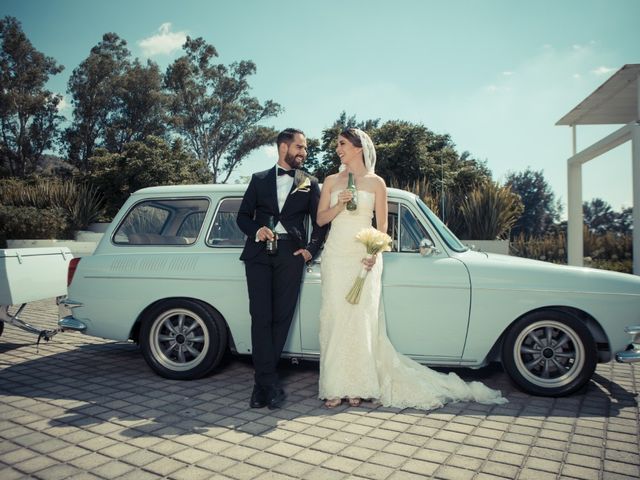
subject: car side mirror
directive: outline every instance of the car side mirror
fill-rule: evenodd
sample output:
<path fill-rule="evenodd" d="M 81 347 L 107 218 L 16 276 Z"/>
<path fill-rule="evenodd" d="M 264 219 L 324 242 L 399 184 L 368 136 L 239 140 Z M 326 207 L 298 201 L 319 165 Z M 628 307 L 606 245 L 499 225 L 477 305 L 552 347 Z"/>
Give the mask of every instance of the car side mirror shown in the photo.
<path fill-rule="evenodd" d="M 434 254 L 441 253 L 435 246 L 432 240 L 424 238 L 420 242 L 419 247 L 419 251 L 421 256 L 430 256 Z"/>

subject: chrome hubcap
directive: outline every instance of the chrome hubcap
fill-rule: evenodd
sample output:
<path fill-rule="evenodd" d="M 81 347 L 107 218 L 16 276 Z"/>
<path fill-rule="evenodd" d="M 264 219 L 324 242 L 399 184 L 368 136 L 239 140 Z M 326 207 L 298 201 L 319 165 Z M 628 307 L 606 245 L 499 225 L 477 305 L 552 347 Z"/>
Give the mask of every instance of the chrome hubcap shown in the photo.
<path fill-rule="evenodd" d="M 150 341 L 151 349 L 155 359 L 163 366 L 175 371 L 183 371 L 193 368 L 202 362 L 209 348 L 210 338 L 206 325 L 202 319 L 192 311 L 183 309 L 173 309 L 165 312 L 155 319 L 150 332 Z"/>
<path fill-rule="evenodd" d="M 530 325 L 519 334 L 513 347 L 514 358 L 519 372 L 529 381 L 537 385 L 547 387 L 559 387 L 569 384 L 579 375 L 583 368 L 585 361 L 585 351 L 584 346 L 576 332 L 564 323 L 552 320 L 542 320 Z"/>

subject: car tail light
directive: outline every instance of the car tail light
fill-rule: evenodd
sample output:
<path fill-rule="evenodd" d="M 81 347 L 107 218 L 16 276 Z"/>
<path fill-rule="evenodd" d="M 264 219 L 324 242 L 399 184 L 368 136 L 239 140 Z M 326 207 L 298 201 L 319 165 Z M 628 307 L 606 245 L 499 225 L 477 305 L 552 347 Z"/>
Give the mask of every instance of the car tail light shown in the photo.
<path fill-rule="evenodd" d="M 81 259 L 82 258 L 74 258 L 70 260 L 68 268 L 67 283 L 67 287 L 71 284 L 78 265 Z"/>

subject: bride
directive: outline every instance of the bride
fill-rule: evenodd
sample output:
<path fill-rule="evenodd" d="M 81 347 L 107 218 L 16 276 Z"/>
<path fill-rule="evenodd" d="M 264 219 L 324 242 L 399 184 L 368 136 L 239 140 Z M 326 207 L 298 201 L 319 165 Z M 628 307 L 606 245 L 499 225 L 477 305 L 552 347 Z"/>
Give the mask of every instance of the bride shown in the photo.
<path fill-rule="evenodd" d="M 387 336 L 381 295 L 382 255 L 365 260 L 365 246 L 355 240 L 356 233 L 370 225 L 375 211 L 376 229 L 387 233 L 387 192 L 384 180 L 374 173 L 376 155 L 373 143 L 367 133 L 355 128 L 346 128 L 338 137 L 336 152 L 341 160 L 340 172 L 325 179 L 318 208 L 317 223 L 321 226 L 332 223 L 322 254 L 322 304 L 320 312 L 320 365 L 319 396 L 328 408 L 335 408 L 346 398 L 351 406 L 358 406 L 363 399 L 374 399 L 386 407 L 435 409 L 448 402 L 469 401 L 498 404 L 508 402 L 499 391 L 490 389 L 479 382 L 466 383 L 453 373 L 443 374 L 421 365 L 396 351 Z M 368 271 L 360 301 L 355 306 L 344 299 L 364 263 Z M 346 187 L 349 172 L 354 175 L 357 191 L 357 209 L 352 211 L 346 210 L 346 205 L 353 196 Z"/>

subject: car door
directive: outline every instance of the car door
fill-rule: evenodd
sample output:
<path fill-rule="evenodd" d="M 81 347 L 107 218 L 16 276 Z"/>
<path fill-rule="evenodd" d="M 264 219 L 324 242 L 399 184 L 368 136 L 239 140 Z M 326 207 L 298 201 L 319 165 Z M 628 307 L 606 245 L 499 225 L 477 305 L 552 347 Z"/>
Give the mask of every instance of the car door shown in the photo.
<path fill-rule="evenodd" d="M 447 363 L 462 356 L 468 324 L 471 292 L 469 276 L 466 268 L 461 261 L 449 255 L 442 242 L 428 227 L 428 223 L 419 210 L 406 203 L 393 203 L 389 205 L 390 218 L 394 223 L 394 250 L 384 254 L 383 287 L 383 298 L 388 336 L 399 352 L 436 363 Z M 431 240 L 436 247 L 430 255 L 421 256 L 420 244 L 423 239 Z"/>
<path fill-rule="evenodd" d="M 470 283 L 466 267 L 457 259 L 448 255 L 440 239 L 429 232 L 427 221 L 418 210 L 405 203 L 390 201 L 388 231 L 394 240 L 392 252 L 384 252 L 383 295 L 388 335 L 397 350 L 413 357 L 434 363 L 450 363 L 461 357 L 468 323 L 470 299 Z M 318 319 L 321 302 L 321 255 L 307 269 L 304 277 L 299 306 L 302 350 L 305 356 L 319 355 Z M 420 242 L 424 239 L 431 239 L 437 248 L 430 256 L 420 256 Z"/>

